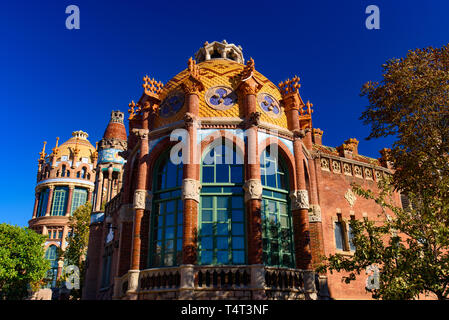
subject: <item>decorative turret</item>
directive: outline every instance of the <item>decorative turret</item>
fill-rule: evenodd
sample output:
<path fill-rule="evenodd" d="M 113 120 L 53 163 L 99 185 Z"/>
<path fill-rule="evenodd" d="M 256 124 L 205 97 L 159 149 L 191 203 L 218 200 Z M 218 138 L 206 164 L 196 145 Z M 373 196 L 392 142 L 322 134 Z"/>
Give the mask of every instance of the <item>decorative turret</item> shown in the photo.
<path fill-rule="evenodd" d="M 228 44 L 226 40 L 224 40 L 220 42 L 215 41 L 211 43 L 205 42 L 202 48 L 199 49 L 195 55 L 195 59 L 199 62 L 214 59 L 228 59 L 244 65 L 244 60 L 241 46 L 237 46 L 234 44 Z"/>

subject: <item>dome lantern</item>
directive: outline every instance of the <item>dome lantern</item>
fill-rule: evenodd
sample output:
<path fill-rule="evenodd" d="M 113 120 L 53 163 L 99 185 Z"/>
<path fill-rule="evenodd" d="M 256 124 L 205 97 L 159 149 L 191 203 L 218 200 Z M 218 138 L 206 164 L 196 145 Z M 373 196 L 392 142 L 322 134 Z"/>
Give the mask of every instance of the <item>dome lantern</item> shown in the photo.
<path fill-rule="evenodd" d="M 215 59 L 228 59 L 244 65 L 244 60 L 241 46 L 237 46 L 234 44 L 229 44 L 225 39 L 221 42 L 215 41 L 211 43 L 205 42 L 202 48 L 199 49 L 195 55 L 195 58 L 198 63 L 208 60 Z"/>

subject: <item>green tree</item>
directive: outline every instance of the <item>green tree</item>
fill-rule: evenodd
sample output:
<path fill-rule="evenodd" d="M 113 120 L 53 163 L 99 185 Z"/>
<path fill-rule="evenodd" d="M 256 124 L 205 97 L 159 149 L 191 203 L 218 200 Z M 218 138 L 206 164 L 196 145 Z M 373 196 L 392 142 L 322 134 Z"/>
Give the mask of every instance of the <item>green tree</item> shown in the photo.
<path fill-rule="evenodd" d="M 64 257 L 66 266 L 73 265 L 79 269 L 79 279 L 80 289 L 73 289 L 71 293 L 72 294 L 72 298 L 77 299 L 81 298 L 82 292 L 82 287 L 84 282 L 85 266 L 85 258 L 87 250 L 89 235 L 90 215 L 92 208 L 91 202 L 86 202 L 84 205 L 80 206 L 74 211 L 72 216 L 69 219 L 69 225 L 71 232 L 67 238 L 68 244 L 65 251 L 60 253 L 62 257 Z M 65 274 L 62 280 L 65 280 L 66 275 Z"/>
<path fill-rule="evenodd" d="M 0 226 L 0 300 L 4 299 L 11 300 L 18 300 L 26 298 L 28 295 L 27 287 L 36 288 L 41 283 L 50 267 L 49 261 L 44 258 L 44 244 L 46 237 L 38 234 L 34 231 L 28 228 L 23 228 L 3 223 Z"/>
<path fill-rule="evenodd" d="M 428 48 L 409 51 L 405 58 L 388 60 L 383 66 L 383 80 L 379 82 L 368 82 L 362 89 L 362 96 L 368 97 L 369 105 L 362 115 L 364 123 L 371 126 L 371 132 L 368 139 L 392 136 L 395 140 L 391 148 L 385 151 L 386 159 L 392 164 L 394 173 L 390 181 L 385 181 L 379 184 L 379 193 L 363 189 L 354 184 L 354 190 L 362 197 L 373 200 L 384 209 L 385 215 L 376 221 L 351 221 L 353 243 L 356 249 L 354 257 L 344 257 L 340 255 L 331 255 L 318 270 L 343 271 L 350 272 L 345 282 L 350 282 L 371 264 L 377 264 L 380 270 L 379 289 L 372 290 L 373 298 L 392 299 L 416 299 L 420 294 L 432 292 L 439 299 L 447 299 L 449 292 L 449 110 L 449 45 L 438 49 Z M 392 191 L 399 191 L 408 198 L 411 205 L 404 208 L 398 207 L 390 198 Z M 386 212 L 392 213 L 386 220 Z"/>

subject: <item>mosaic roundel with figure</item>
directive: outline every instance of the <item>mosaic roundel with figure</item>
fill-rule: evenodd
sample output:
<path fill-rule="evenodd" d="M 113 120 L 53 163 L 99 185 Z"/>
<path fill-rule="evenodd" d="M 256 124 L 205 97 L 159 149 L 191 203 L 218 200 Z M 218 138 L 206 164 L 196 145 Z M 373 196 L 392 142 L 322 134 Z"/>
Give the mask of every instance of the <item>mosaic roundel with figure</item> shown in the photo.
<path fill-rule="evenodd" d="M 257 99 L 258 104 L 263 111 L 271 116 L 276 118 L 281 116 L 282 112 L 282 109 L 278 100 L 271 95 L 266 93 L 262 93 L 258 94 Z"/>
<path fill-rule="evenodd" d="M 161 117 L 168 118 L 174 115 L 183 107 L 184 103 L 185 97 L 183 93 L 179 91 L 177 91 L 167 96 L 163 101 L 160 107 L 160 112 L 159 112 Z"/>
<path fill-rule="evenodd" d="M 216 86 L 208 89 L 205 96 L 206 103 L 211 107 L 215 109 L 222 110 L 226 110 L 232 107 L 236 104 L 237 100 L 237 96 L 235 92 L 230 87 L 222 86 Z"/>

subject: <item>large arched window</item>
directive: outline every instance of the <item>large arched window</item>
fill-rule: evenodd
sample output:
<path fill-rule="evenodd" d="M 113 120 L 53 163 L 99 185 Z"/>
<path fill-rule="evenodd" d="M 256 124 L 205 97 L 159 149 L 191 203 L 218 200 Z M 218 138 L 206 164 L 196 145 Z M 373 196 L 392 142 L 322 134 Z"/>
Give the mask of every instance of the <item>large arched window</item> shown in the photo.
<path fill-rule="evenodd" d="M 56 287 L 57 273 L 58 268 L 57 253 L 57 247 L 54 245 L 50 245 L 47 249 L 45 253 L 45 258 L 50 261 L 50 268 L 48 272 L 47 273 L 47 278 L 48 280 L 47 287 Z"/>
<path fill-rule="evenodd" d="M 73 191 L 73 195 L 71 207 L 71 215 L 79 206 L 84 205 L 87 201 L 87 190 L 83 188 L 75 188 Z"/>
<path fill-rule="evenodd" d="M 183 211 L 183 204 L 181 198 L 182 174 L 182 165 L 174 165 L 170 159 L 170 152 L 166 152 L 157 162 L 155 168 L 153 176 L 153 207 L 151 235 L 151 248 L 149 260 L 149 264 L 154 267 L 178 265 L 182 263 Z"/>
<path fill-rule="evenodd" d="M 204 154 L 202 160 L 201 179 L 202 183 L 199 220 L 199 264 L 205 265 L 216 264 L 220 265 L 235 264 L 244 264 L 246 260 L 245 217 L 243 191 L 243 160 L 232 145 L 226 145 L 222 142 L 208 148 Z"/>
<path fill-rule="evenodd" d="M 61 216 L 65 215 L 66 208 L 67 202 L 68 191 L 66 187 L 55 187 L 53 198 L 52 210 L 51 215 L 54 216 Z"/>
<path fill-rule="evenodd" d="M 47 187 L 46 189 L 42 190 L 39 195 L 39 203 L 37 213 L 37 217 L 45 216 L 46 211 L 47 207 L 49 191 Z"/>
<path fill-rule="evenodd" d="M 270 146 L 263 151 L 260 162 L 261 172 L 261 180 L 263 187 L 263 192 L 261 208 L 263 235 L 263 262 L 267 265 L 287 267 L 295 267 L 294 254 L 292 224 L 289 201 L 288 171 L 283 160 L 279 155 L 275 156 L 270 150 Z"/>

